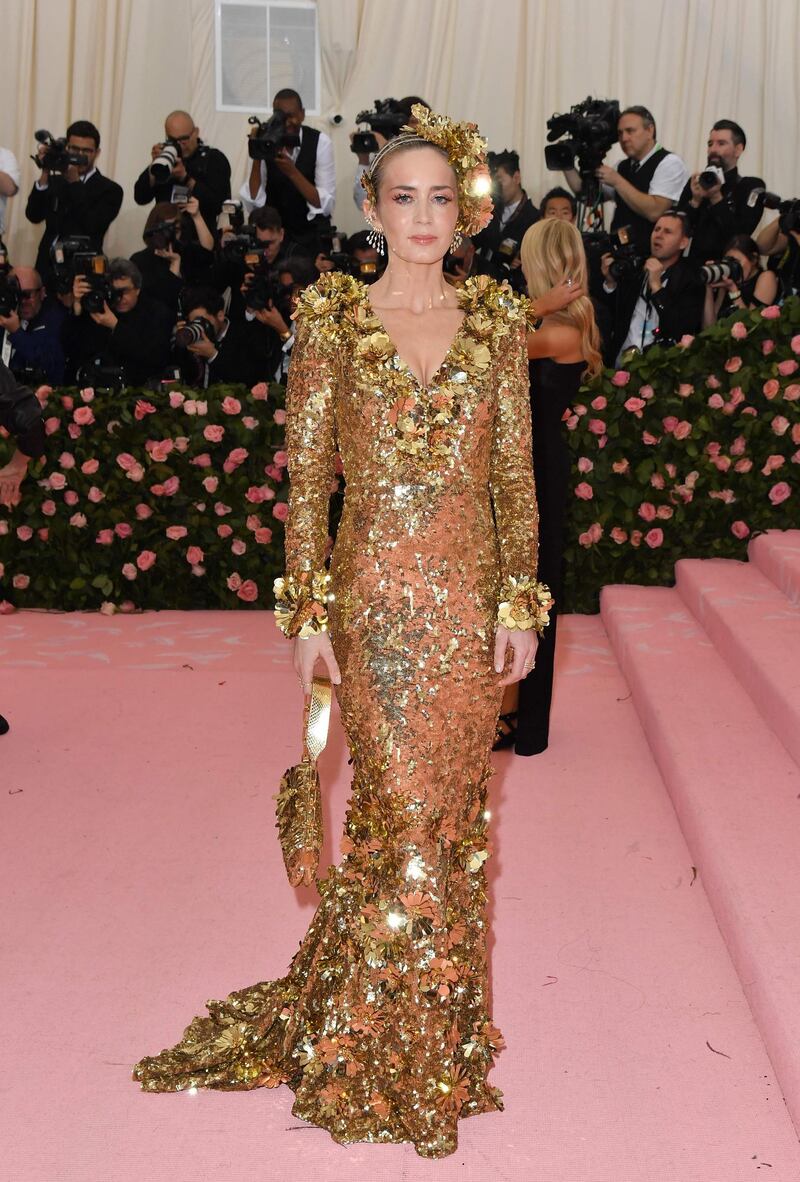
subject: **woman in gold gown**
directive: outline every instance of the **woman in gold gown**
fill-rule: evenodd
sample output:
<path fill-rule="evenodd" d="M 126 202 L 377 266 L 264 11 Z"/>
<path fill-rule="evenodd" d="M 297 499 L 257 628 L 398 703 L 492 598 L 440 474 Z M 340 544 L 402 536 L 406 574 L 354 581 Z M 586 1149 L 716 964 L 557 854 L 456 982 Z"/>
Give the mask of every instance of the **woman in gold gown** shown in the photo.
<path fill-rule="evenodd" d="M 537 508 L 532 470 L 526 335 L 527 302 L 486 276 L 453 290 L 442 278 L 442 259 L 455 232 L 475 233 L 491 204 L 476 189 L 485 147 L 472 124 L 457 124 L 415 106 L 416 128 L 386 145 L 367 175 L 368 218 L 387 235 L 390 265 L 372 289 L 346 274 L 326 274 L 301 295 L 287 394 L 287 440 L 291 486 L 286 538 L 286 578 L 278 581 L 277 621 L 296 646 L 295 665 L 307 690 L 316 660 L 328 664 L 355 768 L 340 862 L 319 883 L 321 902 L 285 976 L 236 991 L 193 1020 L 178 1045 L 137 1063 L 133 1076 L 149 1091 L 289 1085 L 296 1094 L 292 1114 L 327 1129 L 336 1141 L 412 1142 L 420 1156 L 441 1157 L 456 1150 L 458 1118 L 503 1108 L 500 1091 L 486 1079 L 504 1038 L 492 1021 L 487 990 L 485 861 L 489 856 L 487 793 L 490 751 L 504 686 L 532 668 L 537 632 L 547 623 L 548 591 L 537 583 Z M 337 451 L 343 462 L 347 494 L 328 576 L 324 570 L 329 496 Z M 426 378 L 424 354 L 440 357 L 450 339 L 440 365 Z M 416 358 L 421 378 L 402 357 Z M 400 353 L 392 336 L 407 341 Z"/>

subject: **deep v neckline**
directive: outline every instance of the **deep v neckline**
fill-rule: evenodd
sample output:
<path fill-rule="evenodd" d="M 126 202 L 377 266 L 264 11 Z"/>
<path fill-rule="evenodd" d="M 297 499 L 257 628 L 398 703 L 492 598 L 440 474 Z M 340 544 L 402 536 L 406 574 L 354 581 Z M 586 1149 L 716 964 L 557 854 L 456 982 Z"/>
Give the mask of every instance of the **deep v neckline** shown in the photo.
<path fill-rule="evenodd" d="M 434 384 L 435 380 L 446 366 L 461 337 L 467 317 L 466 310 L 457 329 L 444 356 L 428 382 L 424 383 L 401 356 L 393 339 L 386 327 L 381 316 L 372 304 L 368 290 L 368 285 L 362 282 L 363 296 L 367 308 L 376 321 L 387 338 L 393 350 L 393 357 L 421 390 L 429 390 Z"/>

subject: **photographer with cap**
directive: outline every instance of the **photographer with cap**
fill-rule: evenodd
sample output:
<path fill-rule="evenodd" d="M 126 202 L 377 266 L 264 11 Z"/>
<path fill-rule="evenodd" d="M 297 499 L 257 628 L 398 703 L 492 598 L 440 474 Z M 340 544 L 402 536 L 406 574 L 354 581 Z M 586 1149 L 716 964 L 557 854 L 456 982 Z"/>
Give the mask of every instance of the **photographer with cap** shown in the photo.
<path fill-rule="evenodd" d="M 100 150 L 100 132 L 89 121 L 76 121 L 67 130 L 64 158 L 55 162 L 61 171 L 53 172 L 51 167 L 54 150 L 53 142 L 40 142 L 35 159 L 42 170 L 29 195 L 25 212 L 26 219 L 35 224 L 45 221 L 45 230 L 39 245 L 35 267 L 46 284 L 53 274 L 50 249 L 55 239 L 87 235 L 93 248 L 100 253 L 106 232 L 118 214 L 123 200 L 123 191 L 120 185 L 101 174 L 97 166 Z M 68 157 L 74 162 L 66 163 Z"/>
<path fill-rule="evenodd" d="M 524 279 L 519 264 L 521 242 L 527 229 L 541 218 L 539 211 L 533 204 L 522 186 L 519 155 L 515 150 L 504 150 L 498 153 L 488 152 L 487 159 L 493 183 L 492 195 L 494 204 L 492 218 L 488 226 L 473 238 L 475 250 L 475 270 L 498 279 L 506 279 L 521 290 L 524 285 Z"/>
<path fill-rule="evenodd" d="M 281 137 L 289 140 L 292 146 L 280 145 L 265 159 L 252 158 L 249 175 L 239 192 L 245 213 L 267 204 L 277 210 L 289 240 L 313 250 L 318 238 L 320 223 L 329 227 L 334 207 L 336 186 L 333 147 L 330 136 L 304 124 L 305 112 L 299 93 L 289 88 L 277 91 L 273 101 L 273 121 L 277 114 L 281 127 Z M 254 139 L 259 135 L 262 125 L 255 125 L 250 133 Z"/>
<path fill-rule="evenodd" d="M 679 200 L 689 176 L 688 170 L 680 157 L 661 146 L 656 139 L 655 119 L 645 106 L 635 105 L 620 112 L 617 128 L 618 142 L 626 157 L 616 168 L 602 163 L 595 171 L 602 185 L 605 198 L 614 201 L 615 208 L 611 226 L 612 233 L 625 226 L 630 227 L 630 236 L 642 254 L 649 253 L 652 228 L 662 214 Z M 580 193 L 584 182 L 574 168 L 564 174 L 574 193 Z"/>
<path fill-rule="evenodd" d="M 166 141 L 153 145 L 151 163 L 139 176 L 134 187 L 134 199 L 138 205 L 146 205 L 153 201 L 180 204 L 192 197 L 197 199 L 201 215 L 208 226 L 214 226 L 224 201 L 230 197 L 231 168 L 227 157 L 219 150 L 204 143 L 192 116 L 187 111 L 175 110 L 166 117 L 164 128 Z"/>
<path fill-rule="evenodd" d="M 692 175 L 685 186 L 677 207 L 688 215 L 691 238 L 689 256 L 700 264 L 721 258 L 727 242 L 735 236 L 751 236 L 760 220 L 763 206 L 759 200 L 749 201 L 754 190 L 764 190 L 765 184 L 761 178 L 739 176 L 738 162 L 746 147 L 746 135 L 740 125 L 731 120 L 724 119 L 716 121 L 709 134 L 707 148 L 707 168 Z"/>
<path fill-rule="evenodd" d="M 626 350 L 633 348 L 643 351 L 656 343 L 674 343 L 687 334 L 696 334 L 702 326 L 705 291 L 697 265 L 683 257 L 689 239 L 686 215 L 671 209 L 660 216 L 652 229 L 649 257 L 642 261 L 632 260 L 621 264 L 609 253 L 602 256 L 603 289 L 612 308 L 614 324 L 612 347 L 617 366 Z"/>

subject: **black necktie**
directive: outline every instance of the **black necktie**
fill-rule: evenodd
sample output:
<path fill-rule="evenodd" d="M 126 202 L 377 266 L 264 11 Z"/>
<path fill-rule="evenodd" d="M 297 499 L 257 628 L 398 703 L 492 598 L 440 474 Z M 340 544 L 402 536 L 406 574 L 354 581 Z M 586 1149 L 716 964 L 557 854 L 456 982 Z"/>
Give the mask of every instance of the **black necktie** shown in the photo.
<path fill-rule="evenodd" d="M 631 168 L 630 170 L 632 175 L 636 173 L 640 166 L 640 162 L 637 160 L 633 160 L 631 163 Z"/>

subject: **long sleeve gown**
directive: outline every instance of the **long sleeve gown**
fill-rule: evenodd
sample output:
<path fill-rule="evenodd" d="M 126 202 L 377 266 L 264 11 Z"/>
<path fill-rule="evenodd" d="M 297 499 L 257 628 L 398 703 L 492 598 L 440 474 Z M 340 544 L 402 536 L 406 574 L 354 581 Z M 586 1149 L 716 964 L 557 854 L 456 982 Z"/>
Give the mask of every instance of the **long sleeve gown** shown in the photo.
<path fill-rule="evenodd" d="M 286 538 L 287 574 L 323 571 L 329 504 L 337 451 L 341 454 L 346 480 L 345 504 L 331 561 L 330 635 L 343 679 L 336 692 L 355 769 L 339 862 L 319 881 L 320 903 L 285 977 L 249 986 L 207 1005 L 208 1015 L 194 1018 L 178 1045 L 137 1063 L 133 1075 L 147 1091 L 173 1091 L 196 1085 L 233 1090 L 287 1084 L 295 1093 L 293 1114 L 328 1130 L 336 1141 L 412 1142 L 420 1156 L 441 1157 L 456 1150 L 458 1119 L 503 1107 L 501 1091 L 486 1080 L 504 1038 L 491 1019 L 486 956 L 486 860 L 490 855 L 487 802 L 491 747 L 502 694 L 492 663 L 499 602 L 514 596 L 515 581 L 536 577 L 538 517 L 532 468 L 525 301 L 484 275 L 458 290 L 464 318 L 436 375 L 424 388 L 399 356 L 359 280 L 330 273 L 302 293 L 287 393 L 287 444 L 291 485 Z"/>

